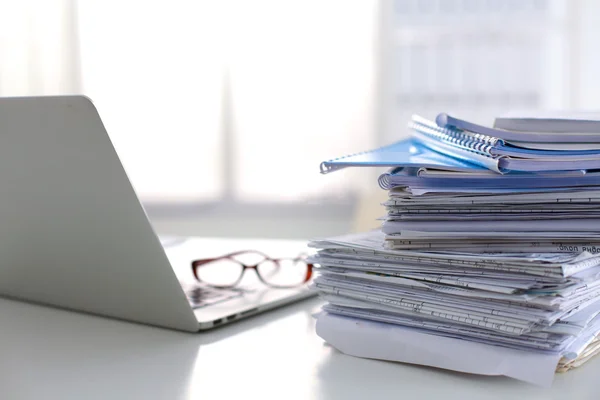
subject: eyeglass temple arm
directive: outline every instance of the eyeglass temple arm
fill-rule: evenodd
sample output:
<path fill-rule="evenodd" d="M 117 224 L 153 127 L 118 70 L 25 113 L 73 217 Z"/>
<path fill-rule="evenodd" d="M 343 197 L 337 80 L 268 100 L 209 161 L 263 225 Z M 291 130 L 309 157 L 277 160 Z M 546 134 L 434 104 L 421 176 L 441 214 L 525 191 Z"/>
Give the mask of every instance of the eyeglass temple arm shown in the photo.
<path fill-rule="evenodd" d="M 313 273 L 313 265 L 314 264 L 306 262 L 307 268 L 304 282 L 308 282 L 311 278 Z M 309 255 L 305 253 L 301 253 L 293 260 L 306 260 L 307 256 Z"/>
<path fill-rule="evenodd" d="M 200 266 L 201 265 L 217 260 L 226 258 L 230 258 L 237 255 L 252 253 L 257 254 L 263 257 L 268 260 L 272 260 L 272 258 L 268 256 L 261 252 L 254 250 L 244 250 L 242 251 L 238 251 L 226 254 L 218 257 L 202 259 L 199 259 L 192 261 L 192 265 Z"/>
<path fill-rule="evenodd" d="M 305 282 L 307 282 L 311 279 L 313 272 L 313 264 L 311 263 L 306 263 L 307 267 L 305 278 Z"/>

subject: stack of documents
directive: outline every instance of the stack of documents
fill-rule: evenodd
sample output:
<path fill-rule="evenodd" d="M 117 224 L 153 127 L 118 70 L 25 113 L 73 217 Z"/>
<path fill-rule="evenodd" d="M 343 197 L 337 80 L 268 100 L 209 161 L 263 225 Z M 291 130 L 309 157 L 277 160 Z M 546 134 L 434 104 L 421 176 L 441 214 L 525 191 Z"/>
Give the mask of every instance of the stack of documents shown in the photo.
<path fill-rule="evenodd" d="M 313 241 L 310 245 L 320 250 L 311 259 L 320 269 L 313 286 L 327 302 L 317 320 L 317 332 L 333 346 L 351 355 L 415 363 L 479 374 L 500 374 L 543 385 L 550 385 L 555 371 L 566 371 L 582 364 L 600 350 L 600 175 L 591 168 L 600 168 L 600 121 L 584 118 L 498 118 L 495 128 L 486 128 L 442 114 L 433 122 L 415 116 L 410 123 L 414 137 L 377 150 L 325 162 L 320 168 L 324 173 L 348 166 L 388 166 L 393 168 L 379 178 L 379 185 L 390 192 L 381 230 Z M 456 349 L 467 352 L 470 345 L 471 351 L 488 353 L 489 358 L 458 359 Z M 496 126 L 517 127 L 523 131 L 502 130 Z"/>
<path fill-rule="evenodd" d="M 413 191 L 409 188 L 399 187 L 391 189 L 386 203 L 387 213 L 382 229 L 387 235 L 388 249 L 418 249 L 479 252 L 563 252 L 570 253 L 586 251 L 593 254 L 600 253 L 600 187 L 589 186 L 567 190 L 544 189 L 547 191 L 528 189 L 515 190 L 511 192 L 481 189 L 465 189 L 461 192 L 446 192 L 447 187 L 425 191 Z"/>

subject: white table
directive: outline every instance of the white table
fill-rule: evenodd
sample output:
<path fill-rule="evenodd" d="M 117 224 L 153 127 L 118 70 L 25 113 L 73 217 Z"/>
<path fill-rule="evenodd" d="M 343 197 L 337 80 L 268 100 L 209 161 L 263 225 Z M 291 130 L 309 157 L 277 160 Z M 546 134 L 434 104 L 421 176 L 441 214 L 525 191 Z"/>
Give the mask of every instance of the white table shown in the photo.
<path fill-rule="evenodd" d="M 558 375 L 552 389 L 543 389 L 506 378 L 475 376 L 416 366 L 355 358 L 342 354 L 325 344 L 314 332 L 314 321 L 311 314 L 319 308 L 321 302 L 314 298 L 200 334 L 189 334 L 8 300 L 0 298 L 0 398 L 5 399 L 239 399 L 355 399 L 399 398 L 405 399 L 598 399 L 597 384 L 600 374 L 600 358 L 593 360 L 578 370 Z"/>

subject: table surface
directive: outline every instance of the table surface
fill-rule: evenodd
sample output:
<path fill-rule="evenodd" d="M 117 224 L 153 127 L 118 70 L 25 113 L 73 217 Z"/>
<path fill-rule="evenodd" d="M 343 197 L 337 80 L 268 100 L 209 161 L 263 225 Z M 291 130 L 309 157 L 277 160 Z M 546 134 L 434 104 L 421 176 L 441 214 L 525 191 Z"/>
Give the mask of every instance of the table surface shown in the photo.
<path fill-rule="evenodd" d="M 596 381 L 600 373 L 600 358 L 591 361 L 580 369 L 557 375 L 552 389 L 544 389 L 503 377 L 487 377 L 463 374 L 431 368 L 358 358 L 345 355 L 325 344 L 314 332 L 314 319 L 312 315 L 321 305 L 320 299 L 312 298 L 203 333 L 195 334 L 178 332 L 4 299 L 0 299 L 0 392 L 5 399 L 131 399 L 263 398 L 270 399 L 367 399 L 381 398 L 456 399 L 598 399 Z"/>

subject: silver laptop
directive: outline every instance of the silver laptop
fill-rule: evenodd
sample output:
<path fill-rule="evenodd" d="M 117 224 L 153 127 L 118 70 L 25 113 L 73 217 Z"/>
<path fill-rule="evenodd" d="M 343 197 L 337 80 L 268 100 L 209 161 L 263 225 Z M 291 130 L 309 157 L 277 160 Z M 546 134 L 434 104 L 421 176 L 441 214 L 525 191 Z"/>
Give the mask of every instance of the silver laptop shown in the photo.
<path fill-rule="evenodd" d="M 199 238 L 159 238 L 153 229 L 113 147 L 96 109 L 88 98 L 81 96 L 42 97 L 0 98 L 0 261 L 0 295 L 8 297 L 131 321 L 192 332 L 211 328 L 313 295 L 306 285 L 289 289 L 270 288 L 257 282 L 224 289 L 199 283 L 192 275 L 191 260 L 224 256 L 214 244 L 208 245 Z M 237 250 L 263 250 L 239 248 Z"/>

